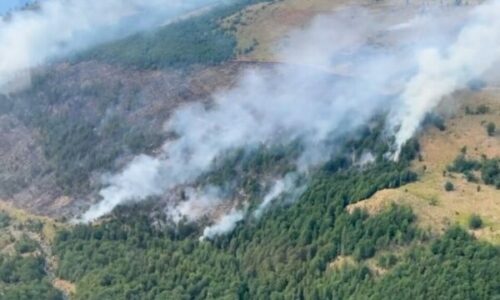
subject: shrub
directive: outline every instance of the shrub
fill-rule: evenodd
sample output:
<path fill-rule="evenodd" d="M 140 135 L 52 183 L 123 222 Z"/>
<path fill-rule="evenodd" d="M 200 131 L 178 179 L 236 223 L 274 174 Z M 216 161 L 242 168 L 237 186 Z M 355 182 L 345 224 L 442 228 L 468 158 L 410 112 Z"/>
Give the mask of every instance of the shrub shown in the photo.
<path fill-rule="evenodd" d="M 484 160 L 481 169 L 481 175 L 484 182 L 489 185 L 495 185 L 496 181 L 500 181 L 500 161 L 495 159 L 491 159 L 489 160 Z"/>
<path fill-rule="evenodd" d="M 470 171 L 466 171 L 465 173 L 464 171 L 464 174 L 466 178 L 467 181 L 470 182 L 476 183 L 478 182 L 478 178 L 471 172 Z"/>
<path fill-rule="evenodd" d="M 456 157 L 452 164 L 453 165 L 448 166 L 447 170 L 451 172 L 459 172 L 464 173 L 468 171 L 475 170 L 479 169 L 481 166 L 480 162 L 474 160 L 470 160 L 466 158 L 466 156 L 462 153 Z"/>
<path fill-rule="evenodd" d="M 479 105 L 476 111 L 476 114 L 487 114 L 490 110 L 488 106 L 484 105 L 480 105 L 480 107 Z"/>
<path fill-rule="evenodd" d="M 38 247 L 38 246 L 37 242 L 33 240 L 26 236 L 23 236 L 15 245 L 15 250 L 20 254 L 30 253 L 35 251 Z"/>
<path fill-rule="evenodd" d="M 486 127 L 487 132 L 488 136 L 494 136 L 496 131 L 496 127 L 495 123 L 491 122 L 489 122 Z"/>
<path fill-rule="evenodd" d="M 471 107 L 467 106 L 465 108 L 465 113 L 469 115 L 481 115 L 489 113 L 490 109 L 488 106 L 484 105 L 479 105 L 475 110 L 470 108 Z"/>
<path fill-rule="evenodd" d="M 9 226 L 11 221 L 11 219 L 9 215 L 3 212 L 0 212 L 0 228 L 4 228 Z"/>
<path fill-rule="evenodd" d="M 452 191 L 454 190 L 454 186 L 453 183 L 452 183 L 448 181 L 447 181 L 444 186 L 445 190 L 448 192 Z"/>
<path fill-rule="evenodd" d="M 429 205 L 433 206 L 437 206 L 439 202 L 439 201 L 436 197 L 432 197 L 429 201 Z"/>
<path fill-rule="evenodd" d="M 475 214 L 474 214 L 470 216 L 468 222 L 469 228 L 474 230 L 477 229 L 481 228 L 483 226 L 483 222 L 480 216 Z"/>

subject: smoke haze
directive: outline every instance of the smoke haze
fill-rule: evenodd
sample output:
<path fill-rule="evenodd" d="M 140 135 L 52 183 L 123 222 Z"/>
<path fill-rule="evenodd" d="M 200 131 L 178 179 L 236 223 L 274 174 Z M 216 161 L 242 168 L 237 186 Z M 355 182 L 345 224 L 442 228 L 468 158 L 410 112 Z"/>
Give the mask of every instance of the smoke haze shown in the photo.
<path fill-rule="evenodd" d="M 330 21 L 340 26 L 343 17 L 347 19 L 348 15 L 343 15 L 333 19 L 328 17 L 318 18 L 308 30 L 295 33 L 289 43 L 298 48 L 295 53 L 282 53 L 283 59 L 289 62 L 272 69 L 249 69 L 242 74 L 236 86 L 228 91 L 221 91 L 213 96 L 213 103 L 209 108 L 200 103 L 187 105 L 177 110 L 166 126 L 166 130 L 175 133 L 179 138 L 164 145 L 163 152 L 159 158 L 153 158 L 161 161 L 156 172 L 161 180 L 161 191 L 168 191 L 177 186 L 193 183 L 199 176 L 210 169 L 214 160 L 230 150 L 264 144 L 281 143 L 286 144 L 300 138 L 305 144 L 305 150 L 297 162 L 298 169 L 303 171 L 328 159 L 330 153 L 334 150 L 327 142 L 362 125 L 378 111 L 382 104 L 389 100 L 382 94 L 393 73 L 387 71 L 387 77 L 378 75 L 375 81 L 356 80 L 338 75 L 335 71 L 335 57 L 344 52 L 366 51 L 358 41 L 370 34 L 373 28 L 357 27 L 344 22 L 343 28 L 337 33 L 332 33 Z M 362 68 L 367 78 L 383 65 L 386 70 L 399 68 L 396 59 L 375 51 L 371 54 L 363 55 L 363 61 L 352 67 Z M 142 196 L 121 193 L 118 198 L 108 202 L 105 196 L 102 202 L 111 203 L 121 203 L 131 200 L 143 199 L 151 195 L 150 191 L 145 190 Z M 322 61 L 308 62 L 300 64 L 303 54 L 300 46 L 307 47 L 308 57 L 323 57 Z M 106 213 L 102 210 L 95 214 L 95 205 L 85 215 L 88 222 Z M 343 44 L 336 43 L 342 36 L 351 34 L 359 38 L 346 40 Z M 124 174 L 119 174 L 112 181 L 119 187 Z M 326 40 L 333 47 L 324 47 Z M 110 205 L 107 212 L 111 211 L 115 205 Z M 319 46 L 314 54 L 314 44 Z M 110 185 L 106 190 L 117 188 Z M 131 165 L 142 162 L 135 160 Z"/>
<path fill-rule="evenodd" d="M 166 131 L 175 133 L 178 138 L 165 144 L 161 155 L 132 161 L 122 174 L 112 176 L 108 187 L 101 192 L 103 200 L 84 215 L 84 221 L 92 221 L 110 212 L 116 205 L 132 201 L 138 201 L 159 193 L 167 193 L 178 186 L 194 184 L 199 176 L 209 171 L 215 159 L 231 150 L 265 144 L 281 143 L 286 144 L 298 139 L 304 143 L 304 151 L 296 162 L 297 171 L 304 172 L 326 161 L 338 147 L 332 141 L 357 129 L 377 114 L 388 111 L 391 126 L 387 131 L 396 134 L 395 157 L 403 144 L 416 133 L 424 116 L 437 105 L 444 96 L 465 86 L 470 79 L 475 79 L 493 65 L 500 54 L 500 26 L 497 15 L 500 10 L 496 1 L 479 8 L 463 24 L 462 17 L 437 19 L 429 31 L 429 22 L 422 22 L 420 18 L 409 22 L 381 21 L 377 16 L 358 9 L 347 9 L 335 14 L 317 17 L 306 29 L 293 31 L 283 43 L 277 55 L 283 63 L 273 68 L 251 68 L 242 73 L 236 86 L 227 91 L 221 91 L 213 95 L 213 103 L 208 107 L 200 103 L 187 105 L 177 110 L 166 126 Z M 233 208 L 227 216 L 219 218 L 213 226 L 205 228 L 204 239 L 230 231 L 246 214 Z M 132 169 L 142 170 L 143 160 L 156 162 L 148 172 L 158 184 L 153 189 L 140 181 L 134 184 L 136 174 L 126 171 Z M 189 219 L 197 218 L 200 210 L 190 209 L 193 202 L 189 200 L 171 208 L 177 220 L 183 216 Z M 288 188 L 279 180 L 255 212 L 258 217 L 274 199 Z M 194 206 L 210 210 L 206 203 L 219 203 L 220 199 L 197 195 L 196 199 L 202 203 Z M 369 43 L 373 36 L 386 36 L 386 44 Z M 136 186 L 129 193 L 122 181 Z M 451 46 L 443 48 L 450 41 L 454 41 Z M 420 39 L 424 32 L 428 39 Z M 485 53 L 480 49 L 488 47 Z"/>
<path fill-rule="evenodd" d="M 185 218 L 189 222 L 197 221 L 203 217 L 209 217 L 217 211 L 224 202 L 225 195 L 220 188 L 212 186 L 206 186 L 199 190 L 192 188 L 185 189 L 185 199 L 180 203 L 171 207 L 167 207 L 166 213 L 173 221 L 177 223 Z"/>
<path fill-rule="evenodd" d="M 396 137 L 397 157 L 401 148 L 407 140 L 415 134 L 426 114 L 436 107 L 444 97 L 455 91 L 466 87 L 469 81 L 479 78 L 486 72 L 498 63 L 500 58 L 500 1 L 492 1 L 480 6 L 473 11 L 467 23 L 460 31 L 454 42 L 449 46 L 442 48 L 433 47 L 424 49 L 417 53 L 418 61 L 418 71 L 407 83 L 401 97 L 402 104 L 397 107 L 393 124 L 400 127 Z"/>
<path fill-rule="evenodd" d="M 0 20 L 0 93 L 12 92 L 14 80 L 16 89 L 24 87 L 29 83 L 29 69 L 79 50 L 113 39 L 121 37 L 165 23 L 181 15 L 201 7 L 218 2 L 214 0 L 83 0 L 46 0 L 40 2 L 40 8 L 35 10 L 16 11 L 11 17 Z"/>

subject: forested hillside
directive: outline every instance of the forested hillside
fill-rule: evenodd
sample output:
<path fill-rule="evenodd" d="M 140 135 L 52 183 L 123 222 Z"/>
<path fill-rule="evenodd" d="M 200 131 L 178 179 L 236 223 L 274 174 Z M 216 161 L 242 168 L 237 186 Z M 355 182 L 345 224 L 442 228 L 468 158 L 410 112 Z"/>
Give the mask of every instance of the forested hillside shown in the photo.
<path fill-rule="evenodd" d="M 76 299 L 100 299 L 104 298 L 149 299 L 161 298 L 192 299 L 355 299 L 363 298 L 398 299 L 402 294 L 418 299 L 440 298 L 473 299 L 486 299 L 498 296 L 499 288 L 500 249 L 476 240 L 461 228 L 451 228 L 443 237 L 436 237 L 414 225 L 415 217 L 410 208 L 393 205 L 374 217 L 359 209 L 349 214 L 344 208 L 349 204 L 365 198 L 381 189 L 401 185 L 416 178 L 406 175 L 405 164 L 381 162 L 364 170 L 340 170 L 332 173 L 321 171 L 315 176 L 314 182 L 296 203 L 275 208 L 261 220 L 248 220 L 238 225 L 234 233 L 209 241 L 199 242 L 200 228 L 194 224 L 180 224 L 176 227 L 159 229 L 152 224 L 150 216 L 138 214 L 138 207 L 123 208 L 114 213 L 113 220 L 97 226 L 80 225 L 69 231 L 60 232 L 55 243 L 56 252 L 61 259 L 58 276 L 77 283 Z M 352 257 L 352 263 L 336 265 L 335 260 Z"/>
<path fill-rule="evenodd" d="M 147 69 L 184 68 L 197 64 L 208 65 L 218 64 L 235 57 L 236 41 L 234 34 L 221 27 L 222 20 L 248 6 L 265 0 L 240 0 L 231 5 L 213 8 L 194 16 L 163 27 L 152 32 L 138 34 L 119 41 L 107 44 L 78 55 L 75 60 L 86 60 L 93 59 L 107 63 L 112 63 L 124 66 Z"/>
<path fill-rule="evenodd" d="M 51 55 L 41 58 L 26 50 L 19 70 L 0 60 L 0 299 L 16 300 L 41 299 L 250 299 L 500 299 L 500 99 L 495 67 L 485 71 L 476 67 L 494 61 L 492 51 L 478 50 L 473 37 L 500 27 L 495 8 L 479 11 L 480 21 L 466 21 L 476 2 L 279 0 L 190 1 L 179 3 L 180 10 L 153 27 L 135 24 L 144 31 L 128 29 L 134 23 L 136 9 L 153 19 L 174 1 L 45 0 L 53 6 L 37 3 L 17 19 L 15 12 L 0 21 L 7 28 L 28 19 L 38 28 L 17 33 Z M 59 16 L 70 28 L 66 15 L 75 17 L 76 30 L 64 28 L 41 38 L 37 35 L 58 22 L 46 16 Z M 17 81 L 4 81 L 4 73 L 13 70 L 30 78 L 24 87 L 6 90 Z M 109 36 L 100 43 L 88 42 L 88 33 L 99 41 L 101 30 Z M 498 34 L 482 48 L 498 49 Z M 96 12 L 91 5 L 103 4 L 114 11 Z M 0 41 L 10 46 L 8 36 L 0 27 Z M 465 52 L 453 53 L 466 41 Z M 0 54 L 10 54 L 0 42 Z M 465 35 L 483 26 L 488 29 Z M 65 51 L 68 44 L 79 51 Z"/>
<path fill-rule="evenodd" d="M 88 202 L 99 185 L 97 178 L 101 172 L 120 169 L 130 156 L 142 153 L 150 153 L 160 147 L 164 141 L 172 137 L 161 129 L 175 109 L 185 103 L 196 101 L 209 101 L 211 93 L 233 83 L 242 66 L 228 61 L 236 56 L 236 38 L 233 33 L 219 26 L 223 19 L 247 6 L 259 1 L 240 0 L 230 5 L 217 6 L 153 30 L 99 46 L 49 66 L 39 68 L 34 71 L 29 88 L 9 96 L 0 95 L 0 125 L 2 136 L 6 142 L 0 149 L 0 175 L 0 198 L 14 200 L 18 205 L 38 213 L 58 215 L 62 212 L 66 215 L 73 214 L 75 207 L 70 202 L 76 200 Z M 64 204 L 54 204 L 54 199 L 64 199 Z M 24 193 L 30 189 L 34 193 Z"/>

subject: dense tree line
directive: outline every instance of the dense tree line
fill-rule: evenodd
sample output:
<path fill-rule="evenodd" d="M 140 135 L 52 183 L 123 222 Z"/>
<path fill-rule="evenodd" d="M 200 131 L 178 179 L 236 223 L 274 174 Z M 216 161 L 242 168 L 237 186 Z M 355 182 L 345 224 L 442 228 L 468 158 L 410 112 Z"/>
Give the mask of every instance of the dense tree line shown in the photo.
<path fill-rule="evenodd" d="M 447 231 L 445 235 L 421 246 L 413 246 L 408 252 L 404 254 L 390 271 L 383 275 L 374 276 L 366 266 L 349 267 L 339 272 L 332 273 L 331 277 L 325 280 L 325 285 L 330 287 L 337 299 L 482 299 L 498 299 L 500 295 L 500 271 L 500 249 L 490 244 L 477 241 L 461 228 L 453 227 Z"/>
<path fill-rule="evenodd" d="M 199 181 L 200 185 L 232 186 L 232 190 L 244 190 L 253 202 L 258 202 L 268 187 L 265 178 L 282 178 L 288 173 L 295 172 L 297 161 L 307 148 L 300 136 L 293 141 L 288 143 L 262 144 L 242 149 L 233 149 L 228 151 L 215 160 L 211 169 L 208 173 L 201 176 Z M 363 155 L 370 154 L 374 161 L 382 164 L 386 163 L 386 156 L 390 149 L 389 145 L 392 141 L 384 135 L 385 123 L 385 118 L 382 114 L 372 119 L 369 125 L 362 126 L 353 132 L 331 139 L 327 143 L 335 146 L 335 150 L 325 151 L 325 157 L 329 157 L 326 163 L 313 168 L 312 172 L 318 172 L 327 176 L 341 171 L 345 171 L 351 168 L 363 168 L 363 163 L 359 164 Z M 400 159 L 401 165 L 405 166 L 410 161 L 416 158 L 420 147 L 416 139 L 412 139 L 403 146 Z M 401 181 L 393 180 L 390 185 L 392 187 L 415 180 L 417 174 L 407 170 L 399 174 L 403 177 Z M 296 184 L 300 184 L 311 179 L 304 176 L 297 178 Z"/>
<path fill-rule="evenodd" d="M 415 217 L 409 208 L 392 205 L 380 213 L 372 216 L 359 209 L 349 213 L 344 208 L 349 204 L 372 195 L 376 190 L 406 184 L 406 166 L 388 162 L 382 162 L 363 170 L 350 168 L 333 174 L 321 171 L 301 198 L 295 204 L 277 206 L 260 220 L 248 218 L 232 234 L 207 242 L 198 242 L 201 228 L 194 224 L 182 224 L 177 227 L 157 228 L 148 213 L 134 208 L 125 208 L 111 221 L 95 226 L 80 225 L 69 231 L 60 232 L 55 246 L 61 261 L 58 275 L 78 283 L 76 299 L 147 299 L 164 298 L 187 299 L 338 299 L 398 299 L 402 296 L 418 299 L 490 299 L 500 293 L 498 268 L 500 263 L 499 249 L 486 243 L 480 243 L 459 228 L 452 228 L 443 237 L 435 238 L 413 226 Z M 382 250 L 396 253 L 379 259 L 387 272 L 378 275 L 365 262 Z M 337 270 L 328 265 L 341 255 L 353 257 L 357 262 Z"/>
<path fill-rule="evenodd" d="M 124 212 L 113 220 L 97 226 L 80 225 L 69 231 L 59 232 L 56 244 L 56 251 L 61 260 L 58 276 L 78 282 L 78 299 L 94 299 L 113 298 L 136 299 L 173 298 L 178 299 L 209 298 L 246 299 L 295 297 L 300 294 L 311 295 L 316 286 L 327 274 L 329 263 L 339 255 L 351 255 L 360 261 L 373 257 L 380 249 L 389 249 L 397 245 L 406 245 L 425 236 L 413 226 L 414 215 L 408 208 L 393 206 L 380 214 L 371 217 L 360 209 L 348 214 L 344 208 L 349 204 L 365 198 L 380 189 L 399 186 L 415 179 L 404 165 L 389 162 L 381 163 L 365 169 L 351 168 L 332 173 L 321 170 L 298 202 L 287 206 L 279 205 L 259 221 L 249 217 L 234 233 L 210 242 L 198 242 L 202 230 L 197 224 L 181 224 L 177 227 L 157 228 L 148 213 L 132 208 L 130 213 Z"/>
<path fill-rule="evenodd" d="M 249 217 L 233 233 L 209 242 L 198 242 L 204 224 L 181 223 L 176 226 L 157 227 L 165 217 L 160 215 L 158 220 L 154 220 L 146 207 L 122 207 L 115 211 L 112 221 L 96 226 L 80 225 L 69 231 L 60 231 L 56 243 L 56 251 L 61 259 L 58 272 L 61 277 L 78 283 L 78 299 L 120 298 L 135 299 L 173 298 L 178 299 L 209 298 L 248 299 L 295 297 L 313 295 L 315 286 L 310 283 L 320 283 L 329 271 L 328 264 L 340 255 L 352 256 L 360 262 L 373 257 L 380 250 L 409 244 L 426 236 L 413 225 L 415 217 L 409 208 L 392 206 L 382 213 L 371 217 L 361 209 L 349 214 L 345 209 L 347 205 L 369 197 L 381 189 L 398 187 L 415 180 L 417 175 L 408 169 L 409 161 L 417 156 L 419 147 L 414 139 L 403 148 L 401 162 L 397 163 L 382 158 L 388 150 L 387 141 L 382 136 L 384 119 L 380 117 L 376 126 L 364 127 L 350 137 L 341 137 L 339 143 L 346 146 L 335 153 L 325 165 L 314 170 L 307 189 L 296 203 L 277 203 L 266 216 L 259 220 Z M 265 191 L 255 187 L 256 181 L 269 174 L 281 176 L 294 168 L 293 163 L 304 148 L 299 140 L 288 145 L 260 146 L 247 150 L 236 150 L 228 153 L 223 160 L 214 162 L 214 170 L 201 178 L 201 183 L 221 184 L 234 181 L 257 201 Z M 358 167 L 351 157 L 360 155 L 368 150 L 376 156 L 376 163 Z"/>
<path fill-rule="evenodd" d="M 464 153 L 460 153 L 455 159 L 450 166 L 447 167 L 448 171 L 462 173 L 466 176 L 467 180 L 473 182 L 477 182 L 478 178 L 473 174 L 474 170 L 480 172 L 481 178 L 485 184 L 494 186 L 498 189 L 500 189 L 500 158 L 493 158 L 489 159 L 484 157 L 480 160 L 468 159 Z"/>
<path fill-rule="evenodd" d="M 295 203 L 275 203 L 271 210 L 260 219 L 247 216 L 232 233 L 209 241 L 199 242 L 204 224 L 182 222 L 177 225 L 161 225 L 165 217 L 157 214 L 153 217 L 149 210 L 139 205 L 116 209 L 112 219 L 95 226 L 83 225 L 59 232 L 55 244 L 55 251 L 60 259 L 58 276 L 77 283 L 76 299 L 359 299 L 395 299 L 403 295 L 419 299 L 454 298 L 458 299 L 491 298 L 500 292 L 496 272 L 499 263 L 498 248 L 478 242 L 461 229 L 454 228 L 442 237 L 438 238 L 414 226 L 415 217 L 410 208 L 392 205 L 374 215 L 358 209 L 348 212 L 347 205 L 369 197 L 379 190 L 398 187 L 416 180 L 416 175 L 408 168 L 410 160 L 418 156 L 418 143 L 412 140 L 404 148 L 399 163 L 386 160 L 380 154 L 388 149 L 381 138 L 371 139 L 381 131 L 373 129 L 362 129 L 355 139 L 344 141 L 350 150 L 361 153 L 368 148 L 378 157 L 374 163 L 360 167 L 353 164 L 339 153 L 322 167 L 315 170 L 306 190 Z M 207 174 L 207 180 L 227 180 L 227 176 L 240 177 L 240 173 L 231 173 L 227 165 L 252 173 L 268 172 L 269 168 L 284 171 L 271 162 L 287 167 L 286 154 L 300 148 L 300 143 L 289 146 L 279 146 L 247 152 L 236 152 L 220 163 L 212 174 Z M 351 257 L 355 263 L 338 269 L 330 266 L 338 257 Z M 374 259 L 385 272 L 380 274 L 371 267 L 369 261 Z"/>

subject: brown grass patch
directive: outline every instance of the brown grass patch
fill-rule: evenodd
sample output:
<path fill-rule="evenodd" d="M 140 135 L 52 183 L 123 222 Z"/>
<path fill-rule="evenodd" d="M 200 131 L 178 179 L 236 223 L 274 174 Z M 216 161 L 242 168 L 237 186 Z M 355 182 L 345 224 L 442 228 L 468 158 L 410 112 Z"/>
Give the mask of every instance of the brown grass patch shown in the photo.
<path fill-rule="evenodd" d="M 70 282 L 59 278 L 55 278 L 52 282 L 53 287 L 63 292 L 64 295 L 73 295 L 76 291 L 76 285 Z"/>
<path fill-rule="evenodd" d="M 431 1 L 417 0 L 408 2 L 407 0 L 391 0 L 383 1 L 361 0 L 283 0 L 272 3 L 261 3 L 253 5 L 225 19 L 222 24 L 225 28 L 234 28 L 237 38 L 237 49 L 239 53 L 238 59 L 256 61 L 276 61 L 280 59 L 275 55 L 281 47 L 286 46 L 286 40 L 291 30 L 305 27 L 315 16 L 331 14 L 349 7 L 359 7 L 369 10 L 372 17 L 376 18 L 376 22 L 382 22 L 395 25 L 407 21 L 432 6 L 449 7 L 449 14 L 458 14 L 464 11 L 468 11 L 471 6 L 479 2 L 475 0 L 467 0 L 467 6 L 460 7 L 455 5 L 454 0 Z M 390 45 L 395 38 L 400 40 L 401 36 L 382 35 L 370 38 L 370 42 L 382 45 Z M 244 51 L 250 47 L 254 49 L 248 53 Z M 362 17 L 356 14 L 352 17 Z"/>
<path fill-rule="evenodd" d="M 314 16 L 323 13 L 328 13 L 341 6 L 348 4 L 355 4 L 357 1 L 338 0 L 334 1 L 324 0 L 314 0 L 310 1 L 300 0 L 285 0 L 269 4 L 267 3 L 262 3 L 251 6 L 242 11 L 228 18 L 224 21 L 224 25 L 236 24 L 236 34 L 238 41 L 238 50 L 241 52 L 255 44 L 255 49 L 249 53 L 242 53 L 239 58 L 247 60 L 264 61 L 276 61 L 275 51 L 278 46 L 278 42 L 285 38 L 290 30 L 307 24 Z M 239 20 L 238 24 L 234 23 L 235 20 Z"/>
<path fill-rule="evenodd" d="M 454 115 L 447 120 L 447 128 L 444 132 L 433 128 L 424 132 L 420 139 L 423 161 L 414 163 L 413 168 L 421 174 L 420 180 L 397 189 L 380 191 L 371 198 L 349 206 L 349 210 L 359 207 L 366 209 L 371 213 L 376 213 L 392 202 L 410 205 L 418 217 L 418 224 L 435 232 L 441 232 L 453 224 L 459 224 L 466 227 L 468 218 L 472 214 L 478 214 L 485 222 L 485 226 L 481 229 L 474 231 L 474 235 L 481 239 L 500 244 L 500 191 L 491 186 L 469 182 L 460 174 L 442 174 L 459 153 L 463 146 L 467 146 L 467 155 L 477 158 L 484 154 L 488 157 L 500 157 L 500 136 L 488 137 L 483 123 L 492 121 L 500 125 L 500 96 L 491 89 L 476 93 L 463 93 L 447 101 L 440 109 L 449 108 L 451 103 L 456 104 Z M 491 112 L 484 115 L 466 115 L 463 108 L 467 105 L 474 108 L 481 104 L 490 106 Z M 446 181 L 452 182 L 455 187 L 455 191 L 447 192 L 443 189 Z M 456 105 L 457 102 L 451 102 L 459 100 L 460 105 Z"/>

